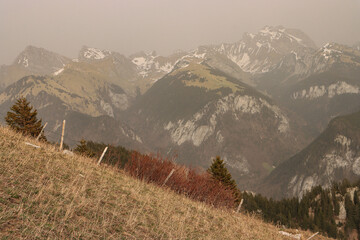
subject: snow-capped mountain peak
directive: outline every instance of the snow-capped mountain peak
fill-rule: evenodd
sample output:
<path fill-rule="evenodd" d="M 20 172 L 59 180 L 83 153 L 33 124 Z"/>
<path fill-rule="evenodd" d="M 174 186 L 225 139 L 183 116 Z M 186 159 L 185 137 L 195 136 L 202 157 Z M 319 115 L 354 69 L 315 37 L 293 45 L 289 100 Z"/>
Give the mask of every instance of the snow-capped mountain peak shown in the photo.
<path fill-rule="evenodd" d="M 137 53 L 130 56 L 131 61 L 136 65 L 140 75 L 144 78 L 146 77 L 153 76 L 154 81 L 158 79 L 165 74 L 169 73 L 173 68 L 175 64 L 175 63 L 178 59 L 178 57 L 171 57 L 173 56 L 168 57 L 158 56 L 155 51 L 153 51 L 149 53 L 141 52 Z M 174 54 L 177 55 L 179 54 Z"/>
<path fill-rule="evenodd" d="M 270 71 L 274 66 L 280 62 L 281 58 L 291 53 L 297 53 L 297 57 L 303 54 L 300 54 L 308 49 L 314 49 L 317 47 L 314 43 L 306 34 L 299 30 L 293 29 L 288 29 L 281 26 L 272 27 L 270 26 L 265 26 L 256 34 L 244 33 L 242 40 L 232 44 L 222 44 L 216 47 L 216 50 L 220 53 L 224 54 L 231 60 L 239 66 L 243 71 L 253 73 L 262 73 Z"/>
<path fill-rule="evenodd" d="M 320 50 L 320 51 L 325 59 L 329 59 L 331 57 L 339 57 L 342 53 L 342 51 L 338 50 L 335 44 L 331 43 L 326 43 Z"/>
<path fill-rule="evenodd" d="M 71 60 L 58 54 L 47 50 L 46 49 L 33 46 L 30 45 L 26 47 L 24 51 L 21 52 L 15 60 L 14 64 L 25 68 L 35 74 L 50 74 L 57 70 L 58 70 Z"/>
<path fill-rule="evenodd" d="M 108 50 L 102 50 L 95 48 L 87 47 L 85 46 L 81 49 L 79 58 L 84 58 L 90 60 L 99 60 L 103 59 L 108 56 L 112 54 L 112 52 Z"/>

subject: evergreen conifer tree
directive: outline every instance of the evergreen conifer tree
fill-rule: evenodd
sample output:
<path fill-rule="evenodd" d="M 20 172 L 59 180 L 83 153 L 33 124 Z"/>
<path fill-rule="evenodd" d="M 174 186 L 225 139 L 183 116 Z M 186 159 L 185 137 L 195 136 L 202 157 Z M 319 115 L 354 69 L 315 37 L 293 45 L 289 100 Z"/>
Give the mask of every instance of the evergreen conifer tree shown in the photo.
<path fill-rule="evenodd" d="M 78 144 L 74 150 L 74 152 L 76 152 L 82 155 L 89 157 L 94 157 L 95 155 L 95 153 L 87 146 L 87 142 L 83 139 L 81 139 L 79 144 Z"/>
<path fill-rule="evenodd" d="M 20 97 L 16 102 L 10 109 L 11 111 L 7 112 L 5 119 L 6 123 L 13 129 L 24 134 L 24 135 L 28 135 L 33 137 L 37 137 L 40 133 L 42 128 L 42 120 L 37 120 L 37 110 L 32 107 L 25 97 Z M 46 141 L 46 137 L 42 134 L 40 139 Z"/>
<path fill-rule="evenodd" d="M 208 170 L 208 171 L 214 178 L 218 180 L 225 186 L 233 191 L 236 201 L 239 202 L 240 200 L 240 192 L 237 187 L 235 180 L 233 180 L 231 175 L 230 173 L 225 166 L 224 160 L 222 160 L 218 155 L 213 161 L 211 165 Z"/>

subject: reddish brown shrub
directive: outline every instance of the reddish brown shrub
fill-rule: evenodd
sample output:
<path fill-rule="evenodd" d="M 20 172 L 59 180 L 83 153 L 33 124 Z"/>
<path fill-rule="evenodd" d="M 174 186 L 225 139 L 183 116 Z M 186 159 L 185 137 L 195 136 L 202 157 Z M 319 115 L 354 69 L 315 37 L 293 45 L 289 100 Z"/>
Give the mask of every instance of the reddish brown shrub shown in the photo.
<path fill-rule="evenodd" d="M 131 158 L 125 166 L 125 170 L 131 175 L 147 182 L 151 182 L 156 184 L 162 186 L 165 180 L 170 173 L 172 169 L 176 170 L 166 183 L 166 186 L 180 194 L 184 194 L 192 199 L 208 203 L 217 207 L 223 206 L 226 207 L 234 207 L 235 199 L 231 189 L 228 189 L 218 181 L 211 177 L 210 173 L 204 172 L 199 172 L 193 169 L 177 164 L 170 160 L 161 158 L 159 155 L 156 157 L 149 155 L 143 155 L 133 151 Z"/>

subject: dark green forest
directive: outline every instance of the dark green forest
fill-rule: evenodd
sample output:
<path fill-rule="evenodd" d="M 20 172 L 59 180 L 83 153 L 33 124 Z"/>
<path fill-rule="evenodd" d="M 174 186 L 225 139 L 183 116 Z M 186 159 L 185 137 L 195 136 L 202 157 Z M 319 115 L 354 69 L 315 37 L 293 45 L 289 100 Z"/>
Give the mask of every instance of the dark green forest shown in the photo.
<path fill-rule="evenodd" d="M 347 239 L 350 233 L 360 231 L 360 206 L 359 195 L 360 181 L 352 184 L 346 179 L 339 183 L 333 183 L 330 189 L 324 189 L 320 186 L 315 187 L 304 195 L 301 199 L 297 198 L 292 198 L 277 200 L 269 199 L 259 194 L 255 195 L 246 191 L 241 194 L 244 200 L 244 208 L 246 212 L 257 214 L 262 217 L 265 221 L 291 228 L 300 228 L 306 230 L 310 230 L 314 232 L 319 232 L 324 235 L 339 239 Z M 339 218 L 341 210 L 341 204 L 344 208 L 346 213 L 346 219 Z"/>

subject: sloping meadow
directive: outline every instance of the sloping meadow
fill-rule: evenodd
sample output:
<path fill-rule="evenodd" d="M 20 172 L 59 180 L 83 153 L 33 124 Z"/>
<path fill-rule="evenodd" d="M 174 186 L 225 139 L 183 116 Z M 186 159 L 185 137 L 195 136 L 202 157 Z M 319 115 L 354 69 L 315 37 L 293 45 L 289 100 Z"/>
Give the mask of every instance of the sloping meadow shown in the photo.
<path fill-rule="evenodd" d="M 54 146 L 36 142 L 32 139 L 26 138 L 6 128 L 0 127 L 0 238 L 11 239 L 130 239 L 178 239 L 182 238 L 189 239 L 289 239 L 279 233 L 279 228 L 263 222 L 256 217 L 235 213 L 227 208 L 215 208 L 211 205 L 192 200 L 183 195 L 177 194 L 167 188 L 163 188 L 135 179 L 116 167 L 104 165 L 97 166 L 95 160 L 75 155 L 67 155 L 58 151 Z M 35 148 L 25 144 L 25 140 L 41 146 L 41 148 Z M 310 236 L 311 232 L 300 232 L 305 239 Z M 170 178 L 167 184 L 172 185 Z"/>

